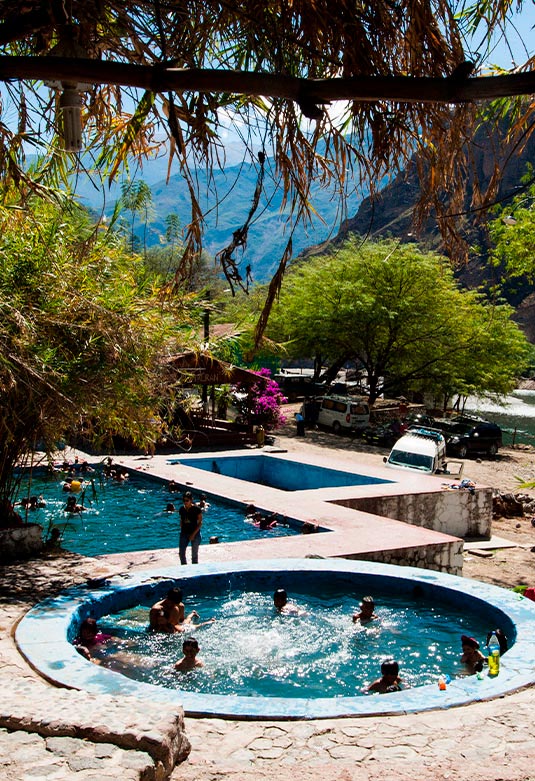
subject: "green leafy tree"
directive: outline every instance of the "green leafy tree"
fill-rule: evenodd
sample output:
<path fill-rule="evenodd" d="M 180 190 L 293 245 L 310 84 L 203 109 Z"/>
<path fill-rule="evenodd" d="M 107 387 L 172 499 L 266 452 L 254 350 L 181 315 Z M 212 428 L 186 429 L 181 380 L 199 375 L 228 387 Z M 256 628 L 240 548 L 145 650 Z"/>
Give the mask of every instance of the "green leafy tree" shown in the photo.
<path fill-rule="evenodd" d="M 511 307 L 488 304 L 478 293 L 461 291 L 456 284 L 447 261 L 436 254 L 423 252 L 414 245 L 401 245 L 395 241 L 363 242 L 354 238 L 331 254 L 314 258 L 295 266 L 288 275 L 268 327 L 268 336 L 285 346 L 289 356 L 314 358 L 317 367 L 328 366 L 323 379 L 331 380 L 346 362 L 353 361 L 366 370 L 372 404 L 381 392 L 424 389 L 443 394 L 473 392 L 501 394 L 511 389 L 527 358 L 529 349 L 523 334 L 510 319 Z"/>
<path fill-rule="evenodd" d="M 533 182 L 534 171 L 530 170 L 524 180 L 523 191 L 514 198 L 506 205 L 496 210 L 496 218 L 489 225 L 489 231 L 493 249 L 490 257 L 494 263 L 504 268 L 509 277 L 526 277 L 531 283 L 535 282 L 535 184 L 528 185 L 528 182 Z"/>
<path fill-rule="evenodd" d="M 22 207 L 12 202 L 0 208 L 0 523 L 4 521 L 18 484 L 15 465 L 32 462 L 36 448 L 52 454 L 61 438 L 82 433 L 87 439 L 101 441 L 118 434 L 143 447 L 154 440 L 160 426 L 158 415 L 160 400 L 158 355 L 171 340 L 184 338 L 179 330 L 185 318 L 174 303 L 172 316 L 166 312 L 157 291 L 146 280 L 140 261 L 127 252 L 117 235 L 93 228 L 84 212 L 68 201 L 60 205 L 35 199 Z"/>
<path fill-rule="evenodd" d="M 133 182 L 127 181 L 122 183 L 121 188 L 121 197 L 118 205 L 119 211 L 125 210 L 130 213 L 129 233 L 130 235 L 130 250 L 134 254 L 138 241 L 135 231 L 136 223 L 136 219 L 141 219 L 143 227 L 143 247 L 146 252 L 146 234 L 150 213 L 151 215 L 152 193 L 151 188 L 142 180 L 137 180 Z"/>

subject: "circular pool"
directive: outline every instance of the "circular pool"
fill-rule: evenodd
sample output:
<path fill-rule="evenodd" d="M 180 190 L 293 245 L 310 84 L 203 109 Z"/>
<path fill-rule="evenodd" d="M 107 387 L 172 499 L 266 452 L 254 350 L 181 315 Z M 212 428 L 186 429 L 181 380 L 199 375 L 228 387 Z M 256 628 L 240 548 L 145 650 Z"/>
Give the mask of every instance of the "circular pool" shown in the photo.
<path fill-rule="evenodd" d="M 126 694 L 155 701 L 181 701 L 187 714 L 238 718 L 279 719 L 320 718 L 408 712 L 465 704 L 475 700 L 489 699 L 533 683 L 535 679 L 535 651 L 531 642 L 535 628 L 535 603 L 520 597 L 515 593 L 477 582 L 426 570 L 344 560 L 289 559 L 220 564 L 213 563 L 141 572 L 71 589 L 34 607 L 19 624 L 16 634 L 18 647 L 31 664 L 47 678 L 60 685 L 113 695 Z M 492 678 L 485 674 L 481 680 L 474 676 L 454 678 L 443 692 L 435 683 L 415 686 L 385 695 L 365 696 L 242 696 L 239 686 L 223 694 L 163 687 L 134 679 L 84 660 L 75 650 L 72 643 L 80 623 L 87 615 L 99 618 L 141 605 L 150 605 L 178 584 L 186 595 L 209 595 L 233 592 L 269 592 L 283 585 L 290 594 L 321 594 L 327 587 L 354 595 L 356 604 L 363 594 L 395 594 L 397 598 L 434 604 L 466 616 L 468 627 L 472 616 L 489 629 L 499 626 L 509 638 L 511 646 L 503 658 L 499 676 Z M 351 616 L 346 615 L 348 634 L 352 631 Z M 384 656 L 390 655 L 385 644 Z M 329 671 L 329 658 L 324 668 Z"/>

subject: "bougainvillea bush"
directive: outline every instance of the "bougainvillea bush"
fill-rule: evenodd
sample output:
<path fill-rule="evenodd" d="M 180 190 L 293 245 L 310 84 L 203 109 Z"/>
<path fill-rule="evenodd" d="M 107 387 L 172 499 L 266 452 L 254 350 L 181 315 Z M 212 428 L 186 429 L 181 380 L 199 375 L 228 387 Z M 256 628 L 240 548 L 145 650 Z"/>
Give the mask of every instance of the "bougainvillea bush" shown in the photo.
<path fill-rule="evenodd" d="M 236 386 L 236 392 L 247 393 L 247 398 L 244 405 L 243 413 L 247 415 L 249 422 L 264 426 L 268 430 L 283 425 L 286 419 L 280 408 L 287 400 L 276 381 L 272 379 L 270 370 L 266 368 L 253 372 L 259 376 L 259 380 L 250 387 L 246 387 L 240 384 Z"/>

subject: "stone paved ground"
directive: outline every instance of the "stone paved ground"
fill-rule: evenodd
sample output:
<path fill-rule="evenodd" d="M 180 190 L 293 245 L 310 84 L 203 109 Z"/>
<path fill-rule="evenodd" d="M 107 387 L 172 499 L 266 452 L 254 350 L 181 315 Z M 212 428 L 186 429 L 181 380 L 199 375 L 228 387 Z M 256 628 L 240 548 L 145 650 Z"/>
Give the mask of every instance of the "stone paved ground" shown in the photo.
<path fill-rule="evenodd" d="M 186 731 L 193 747 L 188 758 L 172 772 L 172 781 L 321 781 L 438 781 L 442 779 L 469 779 L 473 781 L 535 781 L 535 687 L 497 700 L 461 708 L 403 716 L 297 722 L 239 722 L 214 719 L 186 719 Z M 34 735 L 22 729 L 12 732 L 0 728 L 0 781 L 105 781 L 112 778 L 122 781 L 144 777 L 149 755 L 68 736 L 53 737 Z M 11 632 L 18 618 L 35 602 L 68 586 L 86 579 L 111 574 L 106 559 L 88 560 L 73 554 L 0 569 L 0 685 L 5 693 L 18 680 L 22 687 L 30 681 L 39 687 L 43 705 L 57 691 L 44 682 L 25 664 L 15 648 Z M 143 723 L 144 705 L 131 717 Z"/>
<path fill-rule="evenodd" d="M 399 716 L 283 723 L 233 722 L 211 719 L 186 719 L 186 728 L 192 744 L 190 758 L 172 773 L 172 781 L 215 781 L 219 779 L 271 779 L 279 781 L 308 781 L 315 778 L 324 781 L 352 781 L 356 779 L 410 779 L 416 781 L 456 778 L 478 781 L 504 780 L 517 781 L 535 778 L 535 725 L 533 717 L 535 690 L 531 689 L 496 701 L 445 711 Z"/>
<path fill-rule="evenodd" d="M 107 566 L 76 555 L 66 555 L 0 567 L 0 780 L 33 781 L 103 781 L 110 779 L 150 781 L 162 781 L 168 777 L 179 756 L 182 760 L 189 750 L 189 742 L 183 736 L 183 714 L 180 706 L 144 703 L 128 698 L 117 698 L 52 687 L 35 673 L 25 662 L 16 649 L 13 634 L 17 621 L 36 602 L 66 587 L 109 572 Z"/>
<path fill-rule="evenodd" d="M 153 768 L 152 763 L 144 752 L 126 751 L 110 744 L 101 743 L 97 744 L 69 737 L 46 737 L 22 731 L 12 732 L 0 729 L 0 775 L 3 781 L 40 781 L 41 779 L 63 781 L 106 781 L 137 781 L 140 777 L 150 779 Z"/>

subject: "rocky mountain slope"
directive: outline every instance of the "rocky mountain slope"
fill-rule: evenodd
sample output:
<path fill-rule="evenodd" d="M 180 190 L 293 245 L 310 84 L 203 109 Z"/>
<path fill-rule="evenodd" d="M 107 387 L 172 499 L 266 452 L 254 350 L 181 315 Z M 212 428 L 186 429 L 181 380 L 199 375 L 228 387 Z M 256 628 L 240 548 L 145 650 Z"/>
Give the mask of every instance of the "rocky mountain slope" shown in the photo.
<path fill-rule="evenodd" d="M 341 243 L 350 233 L 373 238 L 395 237 L 404 242 L 418 241 L 431 249 L 442 251 L 441 237 L 434 219 L 429 219 L 418 235 L 413 225 L 413 209 L 419 197 L 420 189 L 415 166 L 413 162 L 407 169 L 387 184 L 375 199 L 365 198 L 352 218 L 346 220 L 332 243 Z M 535 287 L 526 280 L 509 280 L 503 277 L 503 271 L 488 264 L 488 240 L 485 229 L 485 220 L 494 218 L 492 214 L 483 214 L 471 206 L 474 184 L 474 179 L 469 179 L 466 190 L 465 205 L 466 215 L 463 227 L 464 235 L 471 246 L 478 247 L 478 251 L 471 252 L 469 261 L 459 266 L 456 273 L 461 284 L 468 288 L 489 287 L 501 281 L 504 296 L 517 310 L 516 319 L 530 340 L 535 342 Z M 520 155 L 511 155 L 505 145 L 501 146 L 495 139 L 480 135 L 475 137 L 472 147 L 475 175 L 482 190 L 487 187 L 493 172 L 495 155 L 502 170 L 498 191 L 495 201 L 506 205 L 523 188 L 522 179 L 526 174 L 530 162 L 535 160 L 535 139 L 531 138 Z M 317 254 L 326 250 L 329 244 L 325 243 L 310 248 L 301 255 Z"/>

